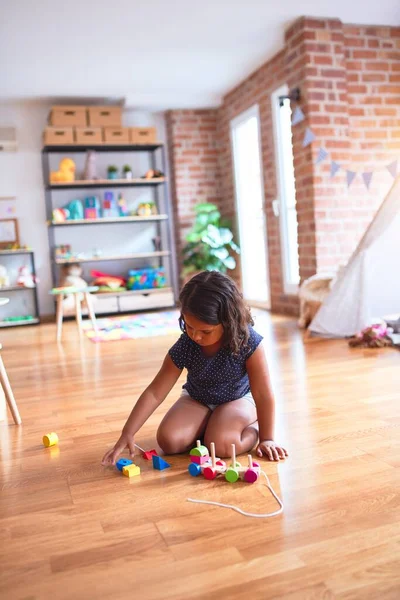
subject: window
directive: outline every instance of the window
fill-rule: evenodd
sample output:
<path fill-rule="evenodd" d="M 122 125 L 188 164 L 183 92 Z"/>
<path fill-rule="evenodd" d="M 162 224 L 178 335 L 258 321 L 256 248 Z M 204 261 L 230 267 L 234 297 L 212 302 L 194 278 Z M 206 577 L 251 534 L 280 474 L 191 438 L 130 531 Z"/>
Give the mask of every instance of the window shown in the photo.
<path fill-rule="evenodd" d="M 266 308 L 270 308 L 270 298 L 267 247 L 267 235 L 264 205 L 260 134 L 260 124 L 258 106 L 254 106 L 231 121 L 231 138 L 234 168 L 235 190 L 239 235 L 241 250 L 241 263 L 243 294 L 249 304 Z"/>
<path fill-rule="evenodd" d="M 272 110 L 274 127 L 278 198 L 274 204 L 275 214 L 279 214 L 284 280 L 284 293 L 293 294 L 297 293 L 299 277 L 298 231 L 297 222 L 296 199 L 292 140 L 291 120 L 292 114 L 289 99 L 279 98 L 288 94 L 288 87 L 285 85 L 275 91 L 272 95 Z"/>

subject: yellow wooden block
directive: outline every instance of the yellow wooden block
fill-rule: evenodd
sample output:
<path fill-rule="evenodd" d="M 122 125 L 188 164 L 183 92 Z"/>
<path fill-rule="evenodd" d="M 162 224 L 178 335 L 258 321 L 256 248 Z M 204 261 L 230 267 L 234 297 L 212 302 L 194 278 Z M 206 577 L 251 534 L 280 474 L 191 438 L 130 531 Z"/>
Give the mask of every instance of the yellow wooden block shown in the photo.
<path fill-rule="evenodd" d="M 130 478 L 135 476 L 140 475 L 140 467 L 134 464 L 129 464 L 131 465 L 124 466 L 122 470 L 123 475 L 124 475 Z"/>

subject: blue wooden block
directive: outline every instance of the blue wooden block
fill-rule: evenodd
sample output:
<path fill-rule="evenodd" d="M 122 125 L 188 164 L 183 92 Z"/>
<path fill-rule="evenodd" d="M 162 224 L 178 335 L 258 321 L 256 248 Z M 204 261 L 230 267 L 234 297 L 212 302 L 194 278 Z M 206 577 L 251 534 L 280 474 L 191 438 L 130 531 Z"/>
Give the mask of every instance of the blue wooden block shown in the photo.
<path fill-rule="evenodd" d="M 169 464 L 159 456 L 152 456 L 153 468 L 161 471 L 162 470 L 169 468 L 171 465 Z"/>
<path fill-rule="evenodd" d="M 133 461 L 129 459 L 125 458 L 121 458 L 117 461 L 116 465 L 117 469 L 122 472 L 123 467 L 128 465 L 133 464 Z"/>
<path fill-rule="evenodd" d="M 188 472 L 189 470 L 190 475 L 195 476 L 193 477 L 200 475 L 201 471 L 201 466 L 195 463 L 190 463 L 188 467 Z"/>

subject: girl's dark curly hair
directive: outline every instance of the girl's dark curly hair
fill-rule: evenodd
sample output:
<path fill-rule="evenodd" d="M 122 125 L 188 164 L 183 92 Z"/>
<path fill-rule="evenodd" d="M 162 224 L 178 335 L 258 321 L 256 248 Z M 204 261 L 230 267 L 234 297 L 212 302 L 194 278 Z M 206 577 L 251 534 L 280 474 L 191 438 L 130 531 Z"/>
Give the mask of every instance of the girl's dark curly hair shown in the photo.
<path fill-rule="evenodd" d="M 250 311 L 245 302 L 234 281 L 228 276 L 216 271 L 203 271 L 189 280 L 181 291 L 179 299 L 181 307 L 181 314 L 179 320 L 181 330 L 185 332 L 185 323 L 183 315 L 187 313 L 204 322 L 211 325 L 222 324 L 224 331 L 223 344 L 235 354 L 239 353 L 240 349 L 247 345 L 249 337 L 248 326 L 254 324 Z"/>

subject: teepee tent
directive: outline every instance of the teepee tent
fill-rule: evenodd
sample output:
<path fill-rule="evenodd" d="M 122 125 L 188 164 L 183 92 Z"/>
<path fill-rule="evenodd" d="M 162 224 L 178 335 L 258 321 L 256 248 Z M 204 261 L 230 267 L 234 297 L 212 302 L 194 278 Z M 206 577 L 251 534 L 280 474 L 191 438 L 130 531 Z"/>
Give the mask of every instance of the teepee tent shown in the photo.
<path fill-rule="evenodd" d="M 400 315 L 400 177 L 398 177 L 382 204 L 347 265 L 338 278 L 309 327 L 310 332 L 323 336 L 338 337 L 351 336 L 387 315 Z"/>

